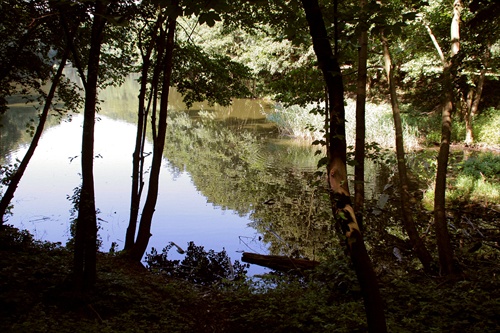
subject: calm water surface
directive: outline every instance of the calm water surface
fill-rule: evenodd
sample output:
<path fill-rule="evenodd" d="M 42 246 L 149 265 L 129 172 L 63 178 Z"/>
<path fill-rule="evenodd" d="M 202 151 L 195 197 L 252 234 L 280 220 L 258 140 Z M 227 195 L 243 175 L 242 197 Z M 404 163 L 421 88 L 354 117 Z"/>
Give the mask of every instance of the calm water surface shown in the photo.
<path fill-rule="evenodd" d="M 222 107 L 196 103 L 188 113 L 191 119 L 198 119 L 201 111 L 210 111 L 221 127 L 192 126 L 191 141 L 202 141 L 198 147 L 182 143 L 183 131 L 179 137 L 166 140 L 182 142 L 177 145 L 190 151 L 183 152 L 171 145 L 169 157 L 164 157 L 158 202 L 154 216 L 149 246 L 161 250 L 171 241 L 185 248 L 190 240 L 199 246 L 217 251 L 225 249 L 233 260 L 240 259 L 242 251 L 279 254 L 300 253 L 313 259 L 317 250 L 328 245 L 333 238 L 328 217 L 328 204 L 321 203 L 319 191 L 310 185 L 319 157 L 314 155 L 315 149 L 277 138 L 274 126 L 265 120 L 266 103 L 258 100 L 235 100 L 231 107 Z M 82 116 L 77 114 L 61 122 L 52 116 L 13 200 L 13 214 L 8 223 L 31 231 L 37 239 L 66 243 L 69 237 L 72 205 L 69 198 L 80 183 L 80 163 Z M 107 88 L 100 96 L 104 101 L 96 126 L 95 141 L 95 164 L 94 168 L 96 205 L 99 211 L 101 250 L 108 251 L 114 241 L 122 250 L 129 216 L 131 177 L 131 159 L 134 146 L 138 86 L 135 80 L 129 78 L 121 88 Z M 0 158 L 2 165 L 23 158 L 31 138 L 25 132 L 25 125 L 30 118 L 37 119 L 32 106 L 13 100 L 8 116 L 0 118 L 3 125 L 0 144 Z M 376 172 L 368 174 L 367 198 L 375 196 L 377 187 L 383 187 L 386 183 L 377 183 Z M 170 97 L 172 110 L 186 110 L 181 97 L 173 91 Z M 262 268 L 252 267 L 250 273 L 263 272 Z M 223 128 L 231 128 L 233 135 L 227 135 Z M 144 151 L 152 151 L 149 141 Z M 226 141 L 216 142 L 220 136 Z M 171 256 L 176 259 L 177 254 L 172 251 Z"/>
<path fill-rule="evenodd" d="M 13 202 L 14 207 L 8 223 L 31 231 L 37 239 L 64 243 L 68 240 L 72 205 L 68 198 L 80 183 L 80 160 L 82 124 L 83 116 L 76 114 L 69 120 L 58 122 L 54 120 L 46 126 L 43 136 L 16 192 Z M 258 241 L 258 232 L 250 226 L 250 213 L 243 214 L 212 204 L 195 186 L 188 172 L 172 168 L 165 157 L 161 175 L 160 190 L 152 227 L 152 236 L 149 246 L 160 250 L 171 241 L 185 248 L 190 241 L 216 251 L 226 250 L 233 259 L 239 259 L 242 251 L 267 253 L 266 245 Z M 95 165 L 94 169 L 96 205 L 99 211 L 101 250 L 108 251 L 113 241 L 118 244 L 118 249 L 123 248 L 129 213 L 131 178 L 131 160 L 135 139 L 136 86 L 135 80 L 128 80 L 124 87 L 107 89 L 100 97 L 105 100 L 96 126 L 95 143 Z M 30 105 L 11 103 L 11 120 L 2 117 L 1 163 L 11 163 L 23 157 L 27 149 L 30 137 L 24 134 L 24 124 L 36 116 Z M 253 105 L 245 110 L 240 110 L 250 101 L 238 101 L 230 108 L 210 107 L 220 119 L 238 118 L 250 121 L 255 120 L 262 123 L 265 117 L 260 110 L 260 101 L 249 102 Z M 173 108 L 185 108 L 179 96 L 173 93 Z M 198 104 L 193 107 L 199 110 L 209 106 Z M 144 149 L 151 152 L 150 142 Z M 271 124 L 265 124 L 264 128 L 270 129 Z"/>
<path fill-rule="evenodd" d="M 63 242 L 68 239 L 71 204 L 67 197 L 80 182 L 79 145 L 81 133 L 82 116 L 75 116 L 71 122 L 65 122 L 46 131 L 16 193 L 13 214 L 9 221 L 13 225 L 30 230 L 38 239 Z M 198 192 L 187 172 L 174 175 L 168 171 L 168 160 L 164 160 L 157 208 L 155 214 L 150 245 L 161 250 L 170 240 L 182 246 L 191 240 L 207 249 L 219 251 L 225 248 L 233 257 L 237 257 L 237 251 L 250 250 L 239 241 L 240 237 L 254 237 L 255 231 L 247 226 L 249 221 L 247 217 L 241 217 L 233 212 L 221 209 L 207 202 L 206 198 Z M 95 192 L 101 227 L 100 234 L 103 243 L 102 250 L 109 249 L 112 241 L 122 246 L 128 219 L 131 166 L 130 160 L 133 150 L 135 129 L 134 125 L 101 116 L 96 126 L 95 152 L 98 157 L 95 161 Z M 13 158 L 24 156 L 26 147 L 12 153 Z"/>

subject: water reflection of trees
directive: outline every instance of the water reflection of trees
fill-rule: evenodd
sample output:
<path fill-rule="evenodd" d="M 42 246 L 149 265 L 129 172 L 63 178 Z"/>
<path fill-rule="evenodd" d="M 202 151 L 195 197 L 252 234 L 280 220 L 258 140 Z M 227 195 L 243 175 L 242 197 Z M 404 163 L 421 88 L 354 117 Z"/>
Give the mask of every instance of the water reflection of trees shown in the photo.
<path fill-rule="evenodd" d="M 29 145 L 32 139 L 32 134 L 29 126 L 38 126 L 39 110 L 38 111 L 39 106 L 33 103 L 27 103 L 20 97 L 16 96 L 16 99 L 10 99 L 9 110 L 0 116 L 0 157 L 3 161 L 0 163 L 9 162 L 4 160 L 8 158 L 10 153 L 25 145 Z M 47 119 L 46 129 L 48 129 L 59 124 L 62 116 L 53 114 Z"/>
<path fill-rule="evenodd" d="M 234 131 L 235 126 L 228 127 L 221 121 L 208 116 L 202 116 L 197 119 L 190 118 L 186 113 L 177 112 L 171 114 L 169 121 L 169 135 L 165 152 L 173 172 L 177 172 L 185 170 L 189 172 L 197 189 L 207 197 L 208 202 L 225 209 L 232 210 L 243 216 L 250 214 L 252 221 L 251 225 L 261 234 L 262 239 L 269 247 L 270 253 L 298 255 L 313 258 L 317 256 L 321 249 L 331 246 L 335 238 L 330 225 L 331 214 L 324 189 L 316 185 L 315 166 L 318 158 L 310 147 L 304 147 L 281 144 L 277 141 L 271 141 L 259 136 L 258 132 L 244 131 Z"/>

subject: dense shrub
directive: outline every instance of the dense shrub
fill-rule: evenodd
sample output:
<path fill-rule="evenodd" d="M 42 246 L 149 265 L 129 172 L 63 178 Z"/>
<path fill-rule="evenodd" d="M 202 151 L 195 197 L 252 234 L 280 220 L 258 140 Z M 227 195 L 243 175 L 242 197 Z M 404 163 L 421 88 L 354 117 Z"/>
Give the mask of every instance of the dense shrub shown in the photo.
<path fill-rule="evenodd" d="M 472 157 L 466 160 L 461 163 L 460 168 L 465 175 L 472 176 L 476 178 L 500 178 L 500 155 L 495 155 L 491 153 L 487 153 Z"/>
<path fill-rule="evenodd" d="M 146 255 L 146 261 L 151 271 L 158 272 L 170 277 L 180 278 L 196 284 L 207 286 L 223 281 L 224 279 L 233 280 L 240 280 L 245 278 L 249 264 L 241 264 L 238 260 L 232 263 L 225 250 L 216 253 L 214 250 L 205 251 L 202 246 L 196 246 L 193 242 L 189 242 L 188 248 L 185 252 L 175 244 L 171 242 L 163 249 L 162 253 L 158 253 L 156 249 L 152 248 L 151 254 Z M 185 255 L 184 260 L 172 260 L 168 259 L 168 253 L 173 247 L 177 247 L 178 252 Z"/>

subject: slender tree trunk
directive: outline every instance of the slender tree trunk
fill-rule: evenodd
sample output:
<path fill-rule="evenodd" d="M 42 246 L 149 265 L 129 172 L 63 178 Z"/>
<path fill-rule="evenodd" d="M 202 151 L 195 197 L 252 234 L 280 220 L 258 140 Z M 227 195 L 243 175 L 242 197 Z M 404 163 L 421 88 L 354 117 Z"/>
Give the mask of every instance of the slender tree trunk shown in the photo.
<path fill-rule="evenodd" d="M 63 55 L 58 69 L 52 81 L 51 87 L 45 101 L 45 105 L 40 116 L 39 123 L 35 132 L 33 138 L 27 151 L 14 174 L 5 193 L 2 197 L 0 203 L 0 225 L 4 225 L 6 212 L 14 196 L 15 192 L 34 153 L 41 137 L 55 93 L 68 57 L 69 50 L 66 50 Z"/>
<path fill-rule="evenodd" d="M 467 94 L 466 101 L 464 116 L 464 119 L 466 131 L 465 143 L 466 145 L 470 145 L 472 144 L 474 140 L 472 122 L 472 116 L 471 111 L 474 98 L 474 91 L 475 89 L 471 86 L 470 86 Z"/>
<path fill-rule="evenodd" d="M 472 102 L 474 99 L 474 88 L 471 84 L 471 86 L 468 86 L 469 92 L 468 90 L 467 94 L 465 98 L 464 118 L 465 124 L 465 144 L 468 145 L 472 144 L 474 141 L 474 135 L 472 132 L 472 116 L 471 112 L 472 106 Z M 465 93 L 461 93 L 464 95 L 465 97 Z"/>
<path fill-rule="evenodd" d="M 317 0 L 302 0 L 312 39 L 314 49 L 328 89 L 330 110 L 326 110 L 330 115 L 330 134 L 328 151 L 329 163 L 327 168 L 329 185 L 335 216 L 346 239 L 347 248 L 350 254 L 363 295 L 367 318 L 369 332 L 387 332 L 383 302 L 379 290 L 376 276 L 366 249 L 360 229 L 351 203 L 349 190 L 347 182 L 346 161 L 345 118 L 343 84 L 340 67 L 332 51 L 319 5 Z"/>
<path fill-rule="evenodd" d="M 480 76 L 479 76 L 476 90 L 472 104 L 470 113 L 473 117 L 474 116 L 478 115 L 479 106 L 482 95 L 486 74 L 490 56 L 491 56 L 490 48 L 488 45 L 488 49 L 484 52 L 486 53 L 484 59 L 483 63 L 483 67 L 480 72 Z"/>
<path fill-rule="evenodd" d="M 155 38 L 151 38 L 150 43 L 145 51 L 142 55 L 143 62 L 141 74 L 141 80 L 139 96 L 137 132 L 136 137 L 135 149 L 133 155 L 133 161 L 131 199 L 131 203 L 129 223 L 126 233 L 125 250 L 131 249 L 135 241 L 135 236 L 141 196 L 144 185 L 142 177 L 142 172 L 143 168 L 141 167 L 144 163 L 144 150 L 147 116 L 146 105 L 145 105 L 148 81 L 148 73 L 151 66 L 151 57 L 154 46 L 156 42 Z M 162 20 L 160 13 L 151 36 L 156 36 Z"/>
<path fill-rule="evenodd" d="M 140 261 L 146 250 L 149 240 L 152 220 L 157 200 L 159 188 L 159 178 L 166 136 L 168 100 L 168 95 L 171 78 L 174 43 L 174 37 L 176 26 L 176 17 L 169 17 L 168 22 L 168 28 L 165 57 L 163 67 L 163 74 L 162 91 L 159 114 L 158 125 L 158 132 L 153 144 L 153 157 L 149 181 L 148 192 L 144 206 L 140 222 L 139 229 L 136 241 L 129 254 L 131 259 L 135 261 Z"/>
<path fill-rule="evenodd" d="M 451 118 L 453 107 L 453 92 L 451 68 L 448 65 L 444 70 L 443 74 L 444 100 L 442 115 L 441 143 L 438 158 L 438 164 L 436 178 L 434 206 L 434 216 L 439 257 L 440 262 L 441 274 L 446 275 L 450 274 L 454 271 L 453 266 L 453 250 L 451 244 L 446 218 L 445 205 L 446 180 L 447 168 L 450 147 L 451 131 Z"/>
<path fill-rule="evenodd" d="M 94 285 L 96 278 L 97 227 L 95 201 L 93 169 L 94 151 L 94 130 L 97 99 L 97 86 L 101 48 L 103 37 L 103 32 L 106 22 L 103 15 L 107 7 L 100 1 L 96 1 L 91 34 L 91 43 L 89 53 L 87 75 L 87 82 L 85 95 L 84 118 L 82 140 L 82 154 L 81 158 L 82 172 L 82 184 L 79 202 L 79 209 L 76 224 L 74 264 L 75 286 L 77 291 L 85 291 L 89 289 Z"/>
<path fill-rule="evenodd" d="M 461 0 L 455 0 L 453 6 L 453 16 L 451 26 L 451 60 L 447 62 L 443 70 L 443 83 L 444 97 L 442 113 L 442 131 L 437 170 L 435 190 L 434 209 L 434 217 L 441 273 L 443 275 L 447 275 L 455 273 L 453 261 L 453 250 L 447 225 L 445 206 L 446 178 L 451 136 L 451 122 L 452 118 L 454 93 L 453 90 L 453 68 L 454 57 L 459 51 L 460 44 L 459 27 L 461 4 Z"/>
<path fill-rule="evenodd" d="M 365 109 L 366 101 L 367 79 L 367 45 L 368 41 L 367 30 L 367 23 L 365 7 L 366 5 L 366 0 L 360 0 L 360 6 L 362 10 L 361 21 L 360 23 L 362 27 L 359 38 L 358 57 L 357 95 L 356 104 L 356 128 L 355 151 L 355 177 L 354 188 L 355 192 L 354 201 L 354 206 L 356 210 L 358 219 L 361 223 L 364 201 L 364 194 L 365 144 L 366 129 L 365 128 Z"/>
<path fill-rule="evenodd" d="M 388 40 L 382 33 L 381 40 L 383 45 L 384 61 L 385 69 L 389 85 L 391 105 L 392 106 L 395 129 L 396 150 L 398 170 L 400 199 L 403 224 L 412 245 L 413 250 L 421 262 L 425 271 L 429 272 L 431 269 L 432 257 L 419 235 L 414 221 L 413 214 L 410 204 L 410 195 L 408 191 L 407 171 L 406 164 L 402 126 L 400 112 L 394 79 L 393 69 Z"/>
<path fill-rule="evenodd" d="M 466 135 L 465 144 L 471 144 L 474 142 L 473 127 L 473 116 L 477 115 L 484 85 L 487 68 L 491 54 L 490 45 L 488 45 L 485 51 L 483 58 L 483 66 L 480 72 L 479 78 L 478 78 L 476 87 L 474 90 L 471 86 L 471 91 L 470 96 L 467 101 L 468 103 L 465 117 L 466 131 Z"/>

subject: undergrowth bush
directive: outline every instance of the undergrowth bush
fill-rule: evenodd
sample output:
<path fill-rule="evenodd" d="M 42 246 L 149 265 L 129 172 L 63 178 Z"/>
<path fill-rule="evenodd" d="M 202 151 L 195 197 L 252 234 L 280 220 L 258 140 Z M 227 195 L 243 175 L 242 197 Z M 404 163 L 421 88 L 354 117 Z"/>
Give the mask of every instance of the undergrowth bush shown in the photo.
<path fill-rule="evenodd" d="M 249 264 L 242 264 L 238 261 L 232 262 L 225 250 L 216 253 L 214 250 L 205 251 L 203 246 L 196 246 L 193 242 L 189 242 L 186 252 L 172 242 L 163 249 L 162 253 L 158 253 L 156 249 L 152 247 L 151 254 L 146 254 L 146 261 L 151 271 L 160 273 L 170 277 L 180 278 L 199 285 L 207 286 L 222 282 L 226 279 L 234 281 L 240 280 L 245 278 Z M 178 252 L 185 255 L 184 260 L 172 260 L 168 259 L 168 253 L 175 246 Z"/>
<path fill-rule="evenodd" d="M 500 202 L 500 185 L 488 181 L 482 178 L 477 178 L 465 175 L 461 175 L 455 180 L 453 188 L 447 190 L 447 196 L 448 200 L 453 201 L 479 202 L 490 203 Z"/>
<path fill-rule="evenodd" d="M 475 178 L 494 178 L 500 180 L 500 155 L 496 155 L 492 153 L 487 153 L 476 156 L 471 157 L 464 161 L 460 163 L 459 168 L 465 175 L 474 177 Z"/>
<path fill-rule="evenodd" d="M 67 278 L 71 272 L 71 252 L 57 245 L 33 242 L 29 234 L 7 227 L 1 232 L 0 282 L 0 332 L 249 332 L 340 332 L 366 332 L 367 327 L 360 287 L 350 261 L 340 248 L 330 249 L 314 272 L 295 275 L 272 273 L 253 278 L 204 284 L 192 283 L 184 280 L 194 274 L 212 277 L 201 281 L 217 280 L 223 275 L 230 276 L 225 253 L 208 251 L 191 243 L 187 256 L 203 265 L 204 269 L 193 269 L 193 261 L 171 263 L 182 272 L 177 278 L 165 279 L 134 265 L 119 256 L 100 253 L 98 263 L 98 279 L 94 291 L 83 300 L 71 293 Z M 445 280 L 413 269 L 401 262 L 381 260 L 379 251 L 371 250 L 386 309 L 388 332 L 496 332 L 500 329 L 497 317 L 500 310 L 500 298 L 497 293 L 500 273 L 498 250 L 484 246 L 475 252 L 456 251 L 465 273 L 460 280 Z M 210 273 L 210 263 L 219 266 L 226 273 Z M 157 262 L 167 259 L 160 256 Z"/>
<path fill-rule="evenodd" d="M 453 182 L 453 188 L 449 189 L 448 198 L 452 201 L 465 201 L 500 202 L 500 156 L 488 153 L 471 157 L 459 163 L 458 170 L 462 171 Z"/>

